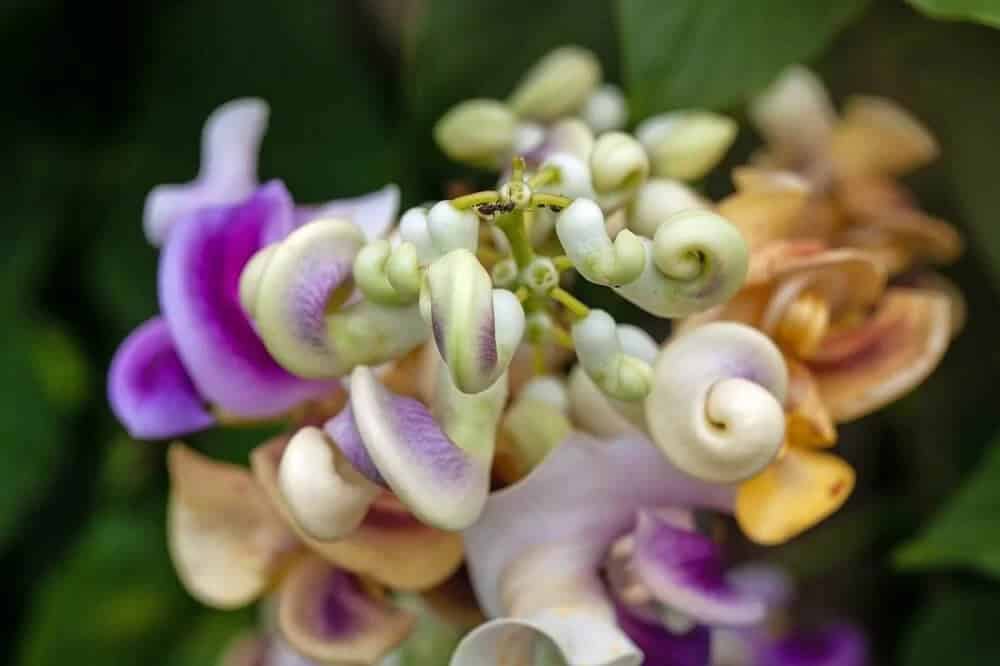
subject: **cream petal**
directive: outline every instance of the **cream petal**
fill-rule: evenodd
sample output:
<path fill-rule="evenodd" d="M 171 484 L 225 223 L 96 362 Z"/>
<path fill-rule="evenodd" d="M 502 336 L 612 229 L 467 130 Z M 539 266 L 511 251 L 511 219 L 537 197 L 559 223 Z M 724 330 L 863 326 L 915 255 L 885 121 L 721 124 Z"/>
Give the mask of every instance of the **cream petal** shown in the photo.
<path fill-rule="evenodd" d="M 463 555 L 461 535 L 436 529 L 423 524 L 411 515 L 402 504 L 389 493 L 384 493 L 375 499 L 361 523 L 354 532 L 336 541 L 322 542 L 309 537 L 296 525 L 277 485 L 278 466 L 287 443 L 288 437 L 279 437 L 255 449 L 250 456 L 255 477 L 287 524 L 293 528 L 308 548 L 329 562 L 348 571 L 365 575 L 386 586 L 402 590 L 424 590 L 439 584 L 460 566 Z"/>
<path fill-rule="evenodd" d="M 213 461 L 179 443 L 174 443 L 167 454 L 171 482 L 168 528 L 170 552 L 179 576 L 185 586 L 199 601 L 215 608 L 232 609 L 251 603 L 269 586 L 284 558 L 296 546 L 294 537 L 271 506 L 266 495 L 247 470 L 237 466 Z"/>
<path fill-rule="evenodd" d="M 933 160 L 938 155 L 938 144 L 928 130 L 913 116 L 891 100 L 878 97 L 857 96 L 848 100 L 843 112 L 841 120 L 836 127 L 830 145 L 831 158 L 838 174 L 848 175 L 859 174 L 878 174 L 897 175 L 909 172 Z"/>

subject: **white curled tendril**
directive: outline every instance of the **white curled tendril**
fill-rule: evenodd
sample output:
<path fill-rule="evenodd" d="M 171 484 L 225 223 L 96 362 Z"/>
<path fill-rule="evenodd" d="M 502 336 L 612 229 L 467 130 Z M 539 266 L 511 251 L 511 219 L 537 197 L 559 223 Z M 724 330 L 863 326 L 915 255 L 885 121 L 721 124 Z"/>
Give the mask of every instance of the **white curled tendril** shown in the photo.
<path fill-rule="evenodd" d="M 607 232 L 604 215 L 600 207 L 591 199 L 578 199 L 560 213 L 556 223 L 556 234 L 577 271 L 589 281 L 606 286 L 617 286 L 627 284 L 639 278 L 647 262 L 647 250 L 642 240 L 629 230 L 621 230 L 612 242 Z"/>
<path fill-rule="evenodd" d="M 707 324 L 680 335 L 662 349 L 653 367 L 652 388 L 645 401 L 647 426 L 654 441 L 672 463 L 690 475 L 706 481 L 721 483 L 737 482 L 755 475 L 775 458 L 783 442 L 785 422 L 782 406 L 787 392 L 787 370 L 781 353 L 767 337 L 758 331 L 742 324 L 724 322 Z"/>
<path fill-rule="evenodd" d="M 609 314 L 601 310 L 591 310 L 588 315 L 573 325 L 572 334 L 578 358 L 582 367 L 598 388 L 608 396 L 622 401 L 633 402 L 646 398 L 651 388 L 651 369 L 648 363 L 641 359 L 625 353 L 616 323 Z"/>
<path fill-rule="evenodd" d="M 708 210 L 687 210 L 675 214 L 659 225 L 652 240 L 640 238 L 646 249 L 645 262 L 638 279 L 614 288 L 620 295 L 652 314 L 662 317 L 682 317 L 701 311 L 727 300 L 742 286 L 748 267 L 748 251 L 746 243 L 736 227 L 720 216 Z"/>

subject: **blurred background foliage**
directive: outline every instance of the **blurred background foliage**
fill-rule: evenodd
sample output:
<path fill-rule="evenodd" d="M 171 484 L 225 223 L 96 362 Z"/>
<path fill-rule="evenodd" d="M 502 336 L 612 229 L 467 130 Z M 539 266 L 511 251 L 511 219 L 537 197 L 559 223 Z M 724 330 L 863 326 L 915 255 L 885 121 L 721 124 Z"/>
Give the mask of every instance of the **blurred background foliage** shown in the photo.
<path fill-rule="evenodd" d="M 262 177 L 282 177 L 300 202 L 357 194 L 393 180 L 402 183 L 407 205 L 440 196 L 449 180 L 476 176 L 447 163 L 431 142 L 430 126 L 451 104 L 474 95 L 504 96 L 527 65 L 556 45 L 579 42 L 599 52 L 609 77 L 626 87 L 635 119 L 670 108 L 705 106 L 741 115 L 741 104 L 787 64 L 803 60 L 819 69 L 838 98 L 853 92 L 891 96 L 910 108 L 940 136 L 944 158 L 912 179 L 926 209 L 958 223 L 969 241 L 966 256 L 948 271 L 969 298 L 969 322 L 943 364 L 926 385 L 891 409 L 842 429 L 842 449 L 860 470 L 857 494 L 838 516 L 780 550 L 751 552 L 784 563 L 802 579 L 808 608 L 823 608 L 864 622 L 880 663 L 916 666 L 1000 663 L 1000 643 L 993 625 L 1000 612 L 1000 422 L 996 390 L 1000 376 L 1000 202 L 996 162 L 1000 153 L 1000 31 L 1000 4 L 994 0 L 812 0 L 550 0 L 427 0 L 420 1 L 218 0 L 92 4 L 37 0 L 0 6 L 4 100 L 0 107 L 5 163 L 0 302 L 6 328 L 0 355 L 4 376 L 0 415 L 0 552 L 4 581 L 1 663 L 34 666 L 77 664 L 211 665 L 225 641 L 255 620 L 251 612 L 219 613 L 201 608 L 181 591 L 165 549 L 163 445 L 130 442 L 109 414 L 102 381 L 117 341 L 156 310 L 155 251 L 143 239 L 140 222 L 144 194 L 157 183 L 189 180 L 197 166 L 200 123 L 215 106 L 236 96 L 257 95 L 272 103 L 272 122 L 262 153 Z M 193 444 L 217 457 L 240 461 L 266 431 L 236 430 L 197 436 Z M 730 159 L 745 159 L 757 140 L 746 128 Z M 725 193 L 729 177 L 722 171 L 704 185 L 714 195 Z M 410 663 L 439 663 L 417 656 Z"/>

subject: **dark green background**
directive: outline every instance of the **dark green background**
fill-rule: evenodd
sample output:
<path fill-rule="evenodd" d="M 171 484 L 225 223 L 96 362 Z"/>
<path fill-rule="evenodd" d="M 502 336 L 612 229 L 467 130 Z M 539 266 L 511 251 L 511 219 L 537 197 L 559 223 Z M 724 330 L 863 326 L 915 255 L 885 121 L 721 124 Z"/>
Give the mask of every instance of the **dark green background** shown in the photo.
<path fill-rule="evenodd" d="M 842 514 L 781 550 L 755 552 L 787 564 L 803 580 L 803 620 L 838 612 L 866 624 L 880 662 L 910 666 L 1000 663 L 1000 584 L 1000 444 L 991 444 L 1000 424 L 1000 302 L 1000 32 L 977 24 L 938 22 L 901 3 L 689 0 L 432 1 L 399 32 L 370 3 L 322 0 L 215 0 L 94 4 L 37 0 L 0 6 L 2 193 L 0 309 L 6 327 L 0 347 L 0 560 L 3 583 L 0 662 L 36 666 L 76 664 L 210 664 L 225 638 L 254 620 L 252 612 L 216 613 L 199 608 L 176 584 L 165 550 L 163 445 L 129 442 L 109 414 L 102 382 L 116 343 L 155 310 L 155 254 L 140 231 L 143 197 L 154 184 L 189 180 L 197 165 L 200 124 L 213 107 L 235 96 L 257 95 L 271 102 L 272 118 L 261 161 L 261 177 L 282 177 L 300 202 L 357 194 L 393 180 L 403 185 L 406 204 L 440 196 L 445 181 L 468 174 L 444 161 L 430 140 L 430 125 L 450 104 L 472 95 L 504 96 L 524 67 L 552 47 L 569 41 L 589 45 L 601 55 L 609 78 L 625 84 L 637 115 L 700 104 L 739 114 L 742 102 L 787 63 L 804 59 L 821 71 L 838 98 L 855 91 L 899 98 L 940 136 L 945 158 L 911 178 L 926 209 L 956 222 L 969 240 L 967 256 L 945 272 L 960 284 L 969 301 L 969 323 L 937 373 L 919 390 L 889 410 L 842 429 L 842 451 L 859 469 L 859 489 Z M 239 461 L 265 433 L 238 430 L 195 437 L 195 444 L 217 456 Z M 923 0 L 919 4 L 961 16 L 967 3 Z M 730 159 L 744 158 L 757 140 L 745 129 Z M 729 185 L 723 169 L 705 187 L 720 196 Z M 401 4 L 388 0 L 376 4 L 390 13 Z M 988 18 L 996 5 L 980 1 Z"/>

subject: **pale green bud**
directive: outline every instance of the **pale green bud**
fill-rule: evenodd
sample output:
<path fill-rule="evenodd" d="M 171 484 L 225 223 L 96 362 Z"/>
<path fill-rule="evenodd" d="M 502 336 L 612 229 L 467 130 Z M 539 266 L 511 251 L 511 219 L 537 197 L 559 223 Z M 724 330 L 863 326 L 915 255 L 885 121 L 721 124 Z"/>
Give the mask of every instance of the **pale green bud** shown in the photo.
<path fill-rule="evenodd" d="M 593 187 L 597 194 L 603 209 L 610 210 L 617 208 L 624 204 L 646 180 L 650 167 L 649 159 L 641 144 L 631 136 L 622 132 L 608 132 L 598 137 L 589 159 Z"/>
<path fill-rule="evenodd" d="M 698 179 L 714 167 L 722 158 L 735 139 L 739 127 L 732 119 L 709 111 L 693 110 L 684 110 L 666 113 L 649 118 L 639 125 L 635 133 L 651 158 L 653 175 L 687 181 Z"/>
<path fill-rule="evenodd" d="M 573 325 L 572 334 L 578 358 L 587 374 L 606 395 L 624 401 L 636 401 L 645 398 L 651 387 L 651 369 L 649 363 L 637 357 L 625 353 L 614 319 L 607 313 L 601 310 L 591 310 L 587 316 Z"/>
<path fill-rule="evenodd" d="M 619 285 L 626 284 L 636 279 L 642 271 L 646 262 L 646 251 L 641 239 L 628 230 L 622 230 L 612 241 L 607 232 L 604 214 L 595 202 L 582 198 L 576 200 L 558 215 L 556 226 L 557 235 L 573 265 L 588 281 L 604 285 Z"/>
<path fill-rule="evenodd" d="M 593 131 L 598 134 L 624 128 L 628 119 L 628 110 L 624 95 L 618 87 L 612 84 L 606 84 L 601 86 L 590 95 L 580 112 L 580 116 Z"/>
<path fill-rule="evenodd" d="M 565 46 L 554 50 L 540 60 L 522 79 L 509 98 L 510 106 L 518 116 L 543 121 L 551 121 L 563 116 L 569 115 L 581 108 L 601 80 L 601 66 L 595 55 L 587 49 L 575 46 Z"/>
<path fill-rule="evenodd" d="M 460 103 L 447 112 L 434 127 L 434 138 L 441 149 L 450 159 L 475 166 L 496 167 L 509 156 L 514 145 L 517 129 L 517 119 L 508 107 L 499 101 L 486 99 L 472 99 Z"/>

